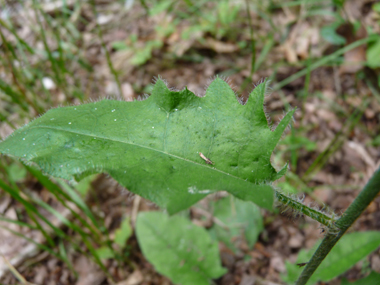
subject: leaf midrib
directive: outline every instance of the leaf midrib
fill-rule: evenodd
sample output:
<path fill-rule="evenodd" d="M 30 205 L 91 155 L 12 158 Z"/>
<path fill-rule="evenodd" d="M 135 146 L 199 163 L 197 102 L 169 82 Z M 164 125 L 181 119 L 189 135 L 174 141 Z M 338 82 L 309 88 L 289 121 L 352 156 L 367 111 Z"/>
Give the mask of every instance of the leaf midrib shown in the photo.
<path fill-rule="evenodd" d="M 143 148 L 158 152 L 178 159 L 183 160 L 187 162 L 192 163 L 198 166 L 203 167 L 207 169 L 221 173 L 225 175 L 245 182 L 250 182 L 248 183 L 255 184 L 253 183 L 245 180 L 241 178 L 213 167 L 209 167 L 206 165 L 201 164 L 173 154 L 167 153 L 167 152 L 152 148 L 142 145 L 134 143 L 108 138 L 97 135 L 91 135 L 73 131 L 62 128 L 58 128 L 49 126 L 38 125 L 40 126 L 32 126 L 29 130 L 41 128 L 67 132 L 69 133 L 76 134 L 89 137 L 94 137 L 105 140 L 132 145 Z M 222 191 L 224 190 L 219 190 Z"/>

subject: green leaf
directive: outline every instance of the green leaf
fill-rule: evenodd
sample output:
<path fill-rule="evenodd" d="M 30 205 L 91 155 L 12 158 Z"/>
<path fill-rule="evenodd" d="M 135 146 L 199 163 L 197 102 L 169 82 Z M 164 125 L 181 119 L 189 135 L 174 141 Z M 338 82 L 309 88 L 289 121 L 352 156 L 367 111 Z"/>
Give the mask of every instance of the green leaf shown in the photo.
<path fill-rule="evenodd" d="M 336 22 L 332 24 L 324 27 L 321 30 L 321 36 L 327 41 L 335 45 L 343 45 L 346 43 L 346 39 L 337 33 L 336 30 L 338 28 L 340 24 L 340 22 Z"/>
<path fill-rule="evenodd" d="M 18 182 L 26 178 L 27 173 L 26 169 L 18 162 L 15 162 L 8 166 L 8 179 L 13 182 Z"/>
<path fill-rule="evenodd" d="M 106 246 L 103 246 L 95 250 L 96 252 L 96 253 L 100 259 L 110 259 L 115 257 L 114 253 L 110 248 Z"/>
<path fill-rule="evenodd" d="M 91 175 L 87 177 L 86 177 L 83 179 L 77 184 L 76 184 L 74 188 L 78 191 L 83 198 L 87 193 L 88 193 L 91 188 L 91 183 L 99 176 L 97 175 Z"/>
<path fill-rule="evenodd" d="M 380 12 L 380 3 L 375 3 L 372 5 L 372 9 L 377 12 Z"/>
<path fill-rule="evenodd" d="M 347 234 L 343 236 L 327 256 L 312 276 L 307 284 L 308 285 L 314 284 L 318 281 L 329 281 L 341 274 L 345 272 L 362 259 L 378 248 L 380 244 L 380 231 L 369 231 L 367 232 L 359 232 Z M 302 271 L 304 269 L 297 266 L 298 265 L 286 262 L 287 275 L 283 277 L 283 281 L 293 284 Z M 308 250 L 310 251 L 301 250 L 296 263 L 308 262 L 315 250 Z"/>
<path fill-rule="evenodd" d="M 371 144 L 376 147 L 380 146 L 380 135 L 378 135 L 372 140 Z"/>
<path fill-rule="evenodd" d="M 215 223 L 211 230 L 213 231 L 217 239 L 223 242 L 232 250 L 236 252 L 237 251 L 237 247 L 234 242 L 239 237 L 243 235 L 249 247 L 252 248 L 256 242 L 259 235 L 263 229 L 263 222 L 260 210 L 257 206 L 249 202 L 243 201 L 232 197 L 228 197 L 219 200 L 214 203 L 214 217 L 223 223 Z"/>
<path fill-rule="evenodd" d="M 131 59 L 131 64 L 136 65 L 142 65 L 152 57 L 152 54 L 153 50 L 162 47 L 163 43 L 161 40 L 154 40 L 150 41 L 147 41 L 144 46 L 143 48 L 136 49 L 134 55 Z"/>
<path fill-rule="evenodd" d="M 354 282 L 349 282 L 345 279 L 343 279 L 341 285 L 379 285 L 380 283 L 380 274 L 376 272 L 372 271 L 368 276 L 362 279 L 358 280 Z"/>
<path fill-rule="evenodd" d="M 114 240 L 116 244 L 117 244 L 122 248 L 124 247 L 128 239 L 132 234 L 132 228 L 130 224 L 130 217 L 125 217 L 127 218 L 124 218 L 120 226 L 120 228 L 115 231 L 115 236 Z"/>
<path fill-rule="evenodd" d="M 129 48 L 125 41 L 115 41 L 113 42 L 112 43 L 112 47 L 116 50 L 128 50 Z"/>
<path fill-rule="evenodd" d="M 177 216 L 168 217 L 166 214 L 158 212 L 143 212 L 138 215 L 136 226 L 136 233 L 138 241 L 144 255 L 155 267 L 158 272 L 169 277 L 174 283 L 184 285 L 209 285 L 211 280 L 221 276 L 227 271 L 221 265 L 219 255 L 218 244 L 213 241 L 205 229 L 193 225 L 190 221 L 183 217 Z"/>
<path fill-rule="evenodd" d="M 296 150 L 299 149 L 304 148 L 308 151 L 310 152 L 316 150 L 317 146 L 317 144 L 306 137 L 302 136 L 288 136 L 282 140 L 281 143 L 283 145 L 287 145 L 289 150 L 290 149 Z"/>
<path fill-rule="evenodd" d="M 158 14 L 168 10 L 173 4 L 174 3 L 170 0 L 163 0 L 165 1 L 160 1 L 156 4 L 149 10 L 149 14 L 150 16 L 154 16 Z"/>
<path fill-rule="evenodd" d="M 337 6 L 341 8 L 344 6 L 345 0 L 333 0 L 333 3 Z"/>
<path fill-rule="evenodd" d="M 372 68 L 376 68 L 380 67 L 380 55 L 379 57 L 380 51 L 380 36 L 379 38 L 373 45 L 369 46 L 366 52 L 367 61 L 367 65 Z"/>
<path fill-rule="evenodd" d="M 295 194 L 299 193 L 299 190 L 290 183 L 286 181 L 281 182 L 277 183 L 277 187 L 279 187 L 280 188 L 282 193 L 291 194 Z"/>
<path fill-rule="evenodd" d="M 187 208 L 209 194 L 223 189 L 243 200 L 251 201 L 262 207 L 271 209 L 274 197 L 271 182 L 285 174 L 286 166 L 278 173 L 270 162 L 271 154 L 293 116 L 294 110 L 287 113 L 273 132 L 268 125 L 263 108 L 264 97 L 267 89 L 267 82 L 258 85 L 252 92 L 246 105 L 240 105 L 229 85 L 220 78 L 216 78 L 209 86 L 204 97 L 197 97 L 186 88 L 181 91 L 171 91 L 161 79 L 156 82 L 151 96 L 143 101 L 126 102 L 113 100 L 107 100 L 81 105 L 53 109 L 15 132 L 0 144 L 0 153 L 20 158 L 27 163 L 37 164 L 47 174 L 69 180 L 80 179 L 92 173 L 107 173 L 132 192 L 142 196 L 173 213 Z M 201 152 L 215 164 L 210 165 L 199 156 Z"/>

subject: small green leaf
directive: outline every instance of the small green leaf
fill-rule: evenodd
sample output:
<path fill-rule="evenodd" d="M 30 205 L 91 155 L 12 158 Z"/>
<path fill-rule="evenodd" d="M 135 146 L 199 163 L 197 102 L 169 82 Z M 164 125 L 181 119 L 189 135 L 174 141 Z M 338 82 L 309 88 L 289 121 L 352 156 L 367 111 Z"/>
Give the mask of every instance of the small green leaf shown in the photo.
<path fill-rule="evenodd" d="M 86 177 L 83 179 L 77 184 L 76 184 L 74 188 L 84 197 L 88 192 L 91 188 L 91 183 L 99 176 L 97 175 L 91 175 L 87 177 Z"/>
<path fill-rule="evenodd" d="M 171 5 L 172 7 L 173 3 L 171 0 L 165 0 L 163 1 L 158 1 L 151 9 L 150 7 L 149 14 L 150 16 L 154 16 L 165 11 L 168 11 Z"/>
<path fill-rule="evenodd" d="M 372 140 L 371 144 L 376 147 L 380 146 L 380 135 L 378 135 Z"/>
<path fill-rule="evenodd" d="M 286 181 L 281 182 L 277 183 L 277 187 L 279 187 L 281 189 L 282 193 L 296 194 L 299 193 L 299 189 L 298 191 L 297 188 L 296 188 L 290 183 Z"/>
<path fill-rule="evenodd" d="M 97 255 L 100 259 L 109 259 L 114 258 L 114 253 L 109 247 L 103 246 L 99 248 L 95 250 L 95 251 Z"/>
<path fill-rule="evenodd" d="M 232 250 L 236 252 L 237 251 L 237 247 L 233 240 L 241 236 L 244 236 L 247 243 L 250 248 L 256 243 L 258 236 L 263 229 L 263 222 L 260 210 L 257 206 L 250 202 L 243 201 L 232 197 L 228 197 L 219 200 L 214 203 L 214 217 L 224 224 L 214 223 L 214 224 L 211 230 L 215 233 L 217 239 L 223 242 Z"/>
<path fill-rule="evenodd" d="M 380 13 L 380 3 L 375 3 L 372 5 L 372 9 L 375 11 Z"/>
<path fill-rule="evenodd" d="M 376 231 L 369 231 L 367 232 L 357 232 L 344 235 L 334 247 L 321 264 L 312 276 L 307 284 L 308 285 L 312 285 L 319 281 L 329 281 L 348 270 L 359 261 L 378 248 L 380 244 L 380 232 Z M 298 267 L 297 265 L 286 262 L 287 275 L 283 277 L 283 281 L 293 284 L 301 273 L 303 269 Z M 315 250 L 308 250 L 310 251 L 301 250 L 296 263 L 308 262 Z"/>
<path fill-rule="evenodd" d="M 166 214 L 158 212 L 143 212 L 138 215 L 136 226 L 136 232 L 138 241 L 144 255 L 155 267 L 158 272 L 169 277 L 174 283 L 184 285 L 209 285 L 211 280 L 221 276 L 227 271 L 221 265 L 219 255 L 218 244 L 213 241 L 205 229 L 193 225 L 190 221 L 183 217 L 177 216 L 168 217 Z"/>
<path fill-rule="evenodd" d="M 162 47 L 163 43 L 161 40 L 153 40 L 151 41 L 147 41 L 144 46 L 143 48 L 137 49 L 136 48 L 134 56 L 131 59 L 131 64 L 136 65 L 141 65 L 147 62 L 152 56 L 152 54 L 153 50 Z"/>
<path fill-rule="evenodd" d="M 125 41 L 116 41 L 112 42 L 112 47 L 117 50 L 125 50 L 129 49 L 129 48 Z"/>
<path fill-rule="evenodd" d="M 115 231 L 115 236 L 114 240 L 116 244 L 117 244 L 122 248 L 124 247 L 128 239 L 132 234 L 132 228 L 130 224 L 130 217 L 125 217 L 127 218 L 124 218 L 120 226 L 120 228 Z"/>
<path fill-rule="evenodd" d="M 13 182 L 18 182 L 22 180 L 26 177 L 27 173 L 27 171 L 18 161 L 15 162 L 8 166 L 8 179 Z"/>
<path fill-rule="evenodd" d="M 372 68 L 376 68 L 380 67 L 380 36 L 379 38 L 375 43 L 368 47 L 366 53 L 367 61 L 367 65 Z"/>
<path fill-rule="evenodd" d="M 317 144 L 306 137 L 302 136 L 287 136 L 281 141 L 281 145 L 287 145 L 289 150 L 290 149 L 296 150 L 299 149 L 304 148 L 308 151 L 310 152 L 316 150 L 317 146 Z"/>
<path fill-rule="evenodd" d="M 362 279 L 358 280 L 354 282 L 350 282 L 345 279 L 343 279 L 341 285 L 379 285 L 380 283 L 380 273 L 378 273 L 374 271 L 372 271 L 368 276 Z"/>
<path fill-rule="evenodd" d="M 337 22 L 330 25 L 326 26 L 321 29 L 321 36 L 327 41 L 335 45 L 343 45 L 346 43 L 346 39 L 337 33 L 336 30 L 340 24 L 341 23 Z"/>
<path fill-rule="evenodd" d="M 337 6 L 341 8 L 342 8 L 346 0 L 333 0 L 333 3 Z"/>
<path fill-rule="evenodd" d="M 272 209 L 274 194 L 271 182 L 282 176 L 287 168 L 277 172 L 270 162 L 271 154 L 292 118 L 294 110 L 288 112 L 273 132 L 268 125 L 263 108 L 264 97 L 267 90 L 267 82 L 261 83 L 254 89 L 245 105 L 240 104 L 230 86 L 220 78 L 216 78 L 209 86 L 204 97 L 197 97 L 186 88 L 181 91 L 171 91 L 161 79 L 156 82 L 151 96 L 143 101 L 126 102 L 113 100 L 107 100 L 81 105 L 53 109 L 15 132 L 0 143 L 0 153 L 21 159 L 26 163 L 36 164 L 47 174 L 69 180 L 79 180 L 93 173 L 107 173 L 132 192 L 145 198 L 168 210 L 171 214 L 186 209 L 210 193 L 225 190 L 242 200 L 251 201 L 264 208 Z M 215 164 L 210 165 L 199 156 L 201 152 Z"/>

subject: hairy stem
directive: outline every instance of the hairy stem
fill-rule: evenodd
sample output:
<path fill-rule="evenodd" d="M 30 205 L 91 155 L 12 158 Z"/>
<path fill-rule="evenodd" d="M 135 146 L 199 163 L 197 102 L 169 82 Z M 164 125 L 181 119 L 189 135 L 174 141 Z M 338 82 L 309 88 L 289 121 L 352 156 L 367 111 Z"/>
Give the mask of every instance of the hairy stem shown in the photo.
<path fill-rule="evenodd" d="M 309 279 L 333 247 L 335 245 L 348 229 L 362 213 L 375 197 L 379 194 L 380 190 L 380 167 L 373 175 L 364 188 L 358 196 L 348 208 L 342 216 L 342 217 L 335 222 L 335 225 L 341 230 L 338 234 L 330 232 L 328 233 L 310 260 L 297 281 L 295 285 L 305 285 Z"/>
<path fill-rule="evenodd" d="M 291 208 L 298 213 L 301 213 L 315 220 L 324 225 L 328 228 L 330 232 L 335 232 L 335 233 L 339 231 L 339 229 L 336 224 L 336 219 L 319 211 L 309 207 L 305 205 L 300 201 L 298 201 L 295 199 L 291 197 L 276 191 L 275 193 L 277 200 L 283 204 L 285 206 L 287 206 Z"/>

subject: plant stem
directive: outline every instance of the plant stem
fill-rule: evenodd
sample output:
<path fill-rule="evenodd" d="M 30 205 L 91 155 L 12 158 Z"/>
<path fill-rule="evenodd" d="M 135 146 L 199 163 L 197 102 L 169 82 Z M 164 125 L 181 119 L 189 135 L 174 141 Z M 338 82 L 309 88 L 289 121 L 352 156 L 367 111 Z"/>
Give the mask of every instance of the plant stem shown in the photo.
<path fill-rule="evenodd" d="M 305 205 L 300 201 L 298 201 L 292 198 L 277 191 L 275 193 L 277 200 L 282 203 L 282 204 L 291 208 L 298 213 L 301 213 L 311 218 L 328 227 L 330 232 L 338 232 L 339 230 L 336 225 L 336 219 L 319 211 L 309 207 Z"/>
<path fill-rule="evenodd" d="M 324 259 L 333 247 L 339 240 L 344 234 L 347 230 L 355 221 L 380 192 L 380 167 L 373 175 L 362 191 L 345 212 L 340 219 L 335 222 L 336 226 L 341 230 L 338 234 L 329 232 L 322 242 L 301 274 L 296 283 L 296 285 L 305 285 L 306 283 Z"/>

